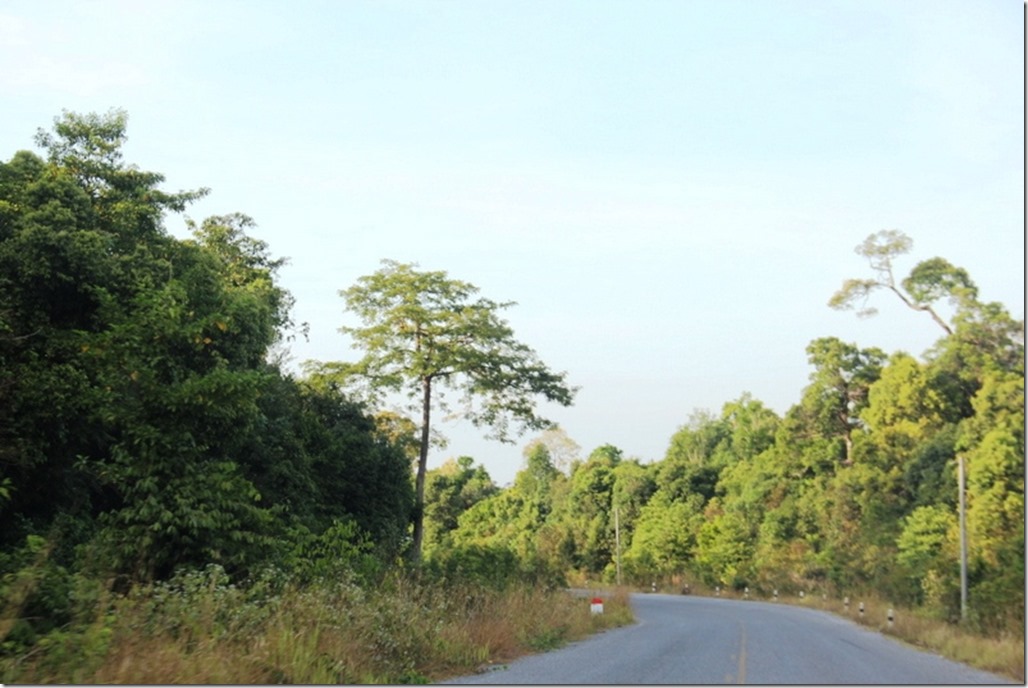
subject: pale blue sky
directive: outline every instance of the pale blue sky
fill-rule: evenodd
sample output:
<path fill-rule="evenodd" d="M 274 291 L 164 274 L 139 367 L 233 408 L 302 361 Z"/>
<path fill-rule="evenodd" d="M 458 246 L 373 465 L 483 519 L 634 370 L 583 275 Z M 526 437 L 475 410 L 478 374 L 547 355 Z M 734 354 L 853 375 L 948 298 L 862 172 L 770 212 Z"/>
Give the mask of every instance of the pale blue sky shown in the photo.
<path fill-rule="evenodd" d="M 1013 0 L 919 1 L 756 0 L 428 2 L 6 1 L 0 4 L 0 155 L 7 160 L 64 109 L 84 112 L 123 108 L 130 114 L 127 159 L 166 176 L 169 190 L 211 186 L 212 194 L 189 211 L 191 217 L 239 211 L 255 217 L 258 237 L 291 261 L 280 277 L 297 299 L 295 317 L 311 324 L 310 342 L 293 344 L 294 359 L 342 360 L 356 356 L 336 329 L 348 321 L 337 291 L 378 268 L 382 257 L 411 262 L 477 284 L 487 298 L 519 302 L 507 315 L 518 336 L 581 389 L 575 407 L 547 409 L 586 453 L 606 442 L 646 461 L 662 458 L 670 437 L 696 408 L 715 410 L 748 391 L 781 414 L 798 399 L 810 372 L 804 349 L 813 338 L 832 335 L 857 344 L 920 354 L 941 334 L 933 323 L 880 294 L 878 318 L 864 321 L 825 305 L 844 278 L 869 272 L 853 247 L 878 229 L 899 228 L 914 239 L 914 251 L 898 268 L 903 274 L 919 260 L 940 255 L 969 270 L 985 299 L 1003 302 L 1019 318 L 1024 313 L 1024 4 Z M 429 460 L 434 466 L 450 455 L 472 454 L 503 484 L 521 467 L 521 448 L 486 441 L 460 423 L 440 427 L 452 443 Z M 168 230 L 184 236 L 182 220 L 171 218 Z"/>

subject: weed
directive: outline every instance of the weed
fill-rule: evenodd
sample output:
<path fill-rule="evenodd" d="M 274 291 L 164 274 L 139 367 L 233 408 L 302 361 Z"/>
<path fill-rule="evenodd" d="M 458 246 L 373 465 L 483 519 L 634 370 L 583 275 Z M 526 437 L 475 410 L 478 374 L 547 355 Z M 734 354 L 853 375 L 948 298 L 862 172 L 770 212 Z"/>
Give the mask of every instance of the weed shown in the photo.
<path fill-rule="evenodd" d="M 626 594 L 613 593 L 602 620 L 591 615 L 586 602 L 565 592 L 515 584 L 499 590 L 477 585 L 422 582 L 396 575 L 376 587 L 363 587 L 344 577 L 301 585 L 258 577 L 250 586 L 233 586 L 219 567 L 184 573 L 167 582 L 116 595 L 93 594 L 94 613 L 39 639 L 27 652 L 0 657 L 0 681 L 12 683 L 253 684 L 423 683 L 493 665 L 529 652 L 546 650 L 610 626 L 632 621 Z"/>

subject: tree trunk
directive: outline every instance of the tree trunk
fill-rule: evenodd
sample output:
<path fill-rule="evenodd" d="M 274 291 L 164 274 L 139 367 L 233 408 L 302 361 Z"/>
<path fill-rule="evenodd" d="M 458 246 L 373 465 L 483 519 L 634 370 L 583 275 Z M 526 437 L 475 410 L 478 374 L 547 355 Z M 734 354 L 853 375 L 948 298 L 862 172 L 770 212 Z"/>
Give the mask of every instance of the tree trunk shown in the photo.
<path fill-rule="evenodd" d="M 889 283 L 888 287 L 910 308 L 917 311 L 923 311 L 929 313 L 935 322 L 945 331 L 947 335 L 952 335 L 953 331 L 947 323 L 927 304 L 919 304 L 914 302 L 905 295 L 894 286 Z"/>
<path fill-rule="evenodd" d="M 843 392 L 844 403 L 842 411 L 836 416 L 843 431 L 838 435 L 844 440 L 845 450 L 845 457 L 842 464 L 850 467 L 853 463 L 853 440 L 852 438 L 853 426 L 850 421 L 850 408 L 851 394 L 848 389 L 844 389 Z"/>
<path fill-rule="evenodd" d="M 413 541 L 410 556 L 411 561 L 416 567 L 420 565 L 423 539 L 424 504 L 424 491 L 430 435 L 431 377 L 426 377 L 422 380 L 423 394 L 423 400 L 421 434 L 418 467 L 416 478 L 415 511 L 413 529 Z"/>

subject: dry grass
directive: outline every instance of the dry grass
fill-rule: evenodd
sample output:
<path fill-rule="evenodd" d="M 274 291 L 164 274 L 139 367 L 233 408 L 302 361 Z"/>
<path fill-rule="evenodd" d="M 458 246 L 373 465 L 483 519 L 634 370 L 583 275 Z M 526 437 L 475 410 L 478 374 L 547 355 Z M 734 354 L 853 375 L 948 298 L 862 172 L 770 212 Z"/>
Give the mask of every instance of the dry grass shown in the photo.
<path fill-rule="evenodd" d="M 604 616 L 590 614 L 588 599 L 577 598 L 564 591 L 517 587 L 502 591 L 468 587 L 419 584 L 398 577 L 379 589 L 366 590 L 347 582 L 281 590 L 272 594 L 255 595 L 214 580 L 194 580 L 191 584 L 159 587 L 114 600 L 87 626 L 50 634 L 24 655 L 0 660 L 0 681 L 7 683 L 175 684 L 362 683 L 419 683 L 472 672 L 524 654 L 549 649 L 606 628 L 632 621 L 626 591 L 609 592 Z"/>
<path fill-rule="evenodd" d="M 1025 648 L 1023 636 L 991 638 L 973 634 L 953 625 L 905 614 L 896 619 L 893 629 L 882 628 L 882 630 L 920 647 L 933 651 L 952 659 L 978 668 L 1000 674 L 1021 682 L 1025 681 Z"/>
<path fill-rule="evenodd" d="M 605 602 L 604 615 L 594 615 L 590 610 L 590 599 L 573 596 L 563 591 L 546 591 L 529 587 L 523 587 L 493 598 L 444 630 L 444 637 L 450 636 L 450 652 L 440 653 L 438 665 L 426 666 L 426 674 L 433 680 L 485 669 L 529 653 L 548 650 L 606 629 L 634 622 L 627 591 L 623 589 L 604 592 Z"/>

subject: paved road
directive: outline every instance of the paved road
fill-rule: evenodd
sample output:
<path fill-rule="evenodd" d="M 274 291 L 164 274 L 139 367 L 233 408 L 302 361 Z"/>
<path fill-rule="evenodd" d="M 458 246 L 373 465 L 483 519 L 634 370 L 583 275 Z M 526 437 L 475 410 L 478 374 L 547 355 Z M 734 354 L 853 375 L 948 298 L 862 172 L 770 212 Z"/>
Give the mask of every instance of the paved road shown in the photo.
<path fill-rule="evenodd" d="M 658 594 L 633 594 L 632 602 L 639 623 L 600 634 L 557 651 L 523 658 L 501 669 L 446 681 L 455 684 L 941 684 L 997 684 L 1011 681 L 912 648 L 839 617 L 819 611 L 773 603 Z"/>

